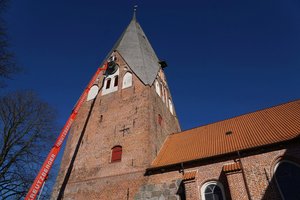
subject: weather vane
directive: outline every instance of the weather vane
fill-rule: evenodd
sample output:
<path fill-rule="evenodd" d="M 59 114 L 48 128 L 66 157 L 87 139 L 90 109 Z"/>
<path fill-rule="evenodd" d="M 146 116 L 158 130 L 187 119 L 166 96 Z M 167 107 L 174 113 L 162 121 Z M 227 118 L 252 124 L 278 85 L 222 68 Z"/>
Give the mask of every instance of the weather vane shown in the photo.
<path fill-rule="evenodd" d="M 136 12 L 138 7 L 138 5 L 134 5 L 134 12 Z"/>
<path fill-rule="evenodd" d="M 134 18 L 136 18 L 136 13 L 138 5 L 134 5 Z"/>

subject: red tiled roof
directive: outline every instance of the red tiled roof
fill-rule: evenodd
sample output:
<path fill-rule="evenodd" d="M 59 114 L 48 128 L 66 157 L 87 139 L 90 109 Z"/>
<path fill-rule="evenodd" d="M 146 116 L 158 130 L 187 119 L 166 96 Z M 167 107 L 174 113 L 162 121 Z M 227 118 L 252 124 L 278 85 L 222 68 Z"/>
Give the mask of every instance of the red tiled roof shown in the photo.
<path fill-rule="evenodd" d="M 240 162 L 233 162 L 235 163 L 230 163 L 223 166 L 223 171 L 226 172 L 232 172 L 241 170 L 241 167 Z"/>
<path fill-rule="evenodd" d="M 169 135 L 156 158 L 152 163 L 151 168 L 153 168 L 175 164 L 195 160 L 206 158 L 252 148 L 290 140 L 299 136 L 300 134 L 300 100 L 299 100 L 269 108 L 229 119 L 178 133 L 177 134 Z"/>
<path fill-rule="evenodd" d="M 195 179 L 195 178 L 197 171 L 188 171 L 190 172 L 185 172 L 183 176 L 183 180 L 190 180 Z"/>

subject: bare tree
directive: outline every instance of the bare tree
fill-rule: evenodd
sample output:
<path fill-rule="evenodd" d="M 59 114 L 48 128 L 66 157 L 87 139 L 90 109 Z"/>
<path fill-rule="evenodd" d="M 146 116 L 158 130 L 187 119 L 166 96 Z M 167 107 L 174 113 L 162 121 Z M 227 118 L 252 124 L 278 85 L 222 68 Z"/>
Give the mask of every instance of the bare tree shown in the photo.
<path fill-rule="evenodd" d="M 12 53 L 8 50 L 8 40 L 7 38 L 5 24 L 3 18 L 3 12 L 6 8 L 8 4 L 8 0 L 0 0 L 0 87 L 6 86 L 5 85 L 4 80 L 8 78 L 10 78 L 16 73 L 20 71 L 20 70 L 16 65 L 14 61 L 14 57 Z"/>
<path fill-rule="evenodd" d="M 54 137 L 52 135 L 55 125 L 55 112 L 48 104 L 42 101 L 32 92 L 16 92 L 0 98 L 0 199 L 19 199 L 25 196 L 37 173 L 38 170 L 46 155 L 42 152 L 49 150 L 54 141 Z"/>

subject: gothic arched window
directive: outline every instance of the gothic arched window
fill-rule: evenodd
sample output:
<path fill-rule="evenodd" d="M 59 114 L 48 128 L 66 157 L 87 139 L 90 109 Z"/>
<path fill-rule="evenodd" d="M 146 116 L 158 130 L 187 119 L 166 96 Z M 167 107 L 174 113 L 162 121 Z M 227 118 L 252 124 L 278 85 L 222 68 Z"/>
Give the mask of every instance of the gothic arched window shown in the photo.
<path fill-rule="evenodd" d="M 164 103 L 165 101 L 165 96 L 164 91 L 165 93 L 164 87 L 161 83 L 160 87 L 161 89 L 161 93 L 162 95 L 161 96 Z"/>
<path fill-rule="evenodd" d="M 130 72 L 126 72 L 126 73 L 123 78 L 123 84 L 122 89 L 127 88 L 132 86 L 132 74 Z"/>
<path fill-rule="evenodd" d="M 160 86 L 157 80 L 155 80 L 155 87 L 156 93 L 160 96 L 161 96 L 160 87 Z"/>
<path fill-rule="evenodd" d="M 87 100 L 88 101 L 93 99 L 97 96 L 99 89 L 100 88 L 96 85 L 93 85 L 90 89 L 88 93 Z"/>
<path fill-rule="evenodd" d="M 110 93 L 115 92 L 118 90 L 118 83 L 119 69 L 117 69 L 117 71 L 113 74 L 108 75 L 105 79 L 102 91 L 102 95 L 105 95 Z"/>
<path fill-rule="evenodd" d="M 212 181 L 205 183 L 201 188 L 201 199 L 206 200 L 225 200 L 225 196 L 223 186 L 220 182 L 216 181 Z"/>
<path fill-rule="evenodd" d="M 164 103 L 165 101 L 166 104 L 168 108 L 168 93 L 166 89 L 164 89 L 165 99 Z"/>
<path fill-rule="evenodd" d="M 173 105 L 171 99 L 167 100 L 170 102 L 168 102 L 169 106 L 169 109 L 172 114 L 174 114 Z"/>
<path fill-rule="evenodd" d="M 290 161 L 285 160 L 280 162 L 275 166 L 275 178 L 281 195 L 283 199 L 288 200 L 296 200 L 300 199 L 299 187 L 300 183 L 300 166 L 295 163 Z"/>
<path fill-rule="evenodd" d="M 111 162 L 116 162 L 121 161 L 122 155 L 122 146 L 114 146 L 112 149 Z"/>

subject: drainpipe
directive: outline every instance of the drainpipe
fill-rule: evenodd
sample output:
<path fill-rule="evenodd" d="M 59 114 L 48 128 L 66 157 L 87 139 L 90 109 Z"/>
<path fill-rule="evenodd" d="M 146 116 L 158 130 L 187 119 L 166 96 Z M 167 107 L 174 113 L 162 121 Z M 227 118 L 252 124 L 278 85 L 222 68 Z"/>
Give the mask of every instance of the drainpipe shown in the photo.
<path fill-rule="evenodd" d="M 243 178 L 247 194 L 249 200 L 252 200 L 250 193 L 250 192 L 247 182 L 243 166 L 241 159 L 240 153 L 238 150 L 237 152 L 239 159 L 240 164 Z"/>
<path fill-rule="evenodd" d="M 181 169 L 178 171 L 184 175 L 184 167 L 182 162 L 181 165 L 180 163 Z"/>

